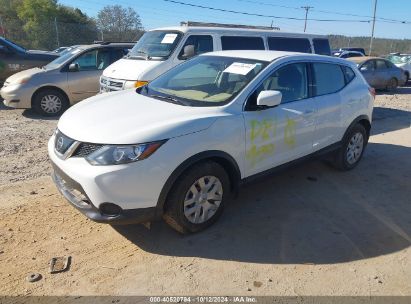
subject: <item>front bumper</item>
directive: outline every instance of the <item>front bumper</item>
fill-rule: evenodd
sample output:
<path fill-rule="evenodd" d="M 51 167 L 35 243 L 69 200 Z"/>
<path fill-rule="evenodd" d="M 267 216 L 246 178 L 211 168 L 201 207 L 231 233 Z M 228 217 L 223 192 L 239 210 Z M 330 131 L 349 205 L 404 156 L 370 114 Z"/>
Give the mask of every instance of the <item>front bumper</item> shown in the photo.
<path fill-rule="evenodd" d="M 26 87 L 23 83 L 23 85 L 16 84 L 18 85 L 11 85 L 6 82 L 0 91 L 1 96 L 4 100 L 3 102 L 6 106 L 16 108 L 31 108 L 31 99 L 33 91 L 30 87 Z"/>
<path fill-rule="evenodd" d="M 77 183 L 61 171 L 57 166 L 53 164 L 54 171 L 52 174 L 52 178 L 58 190 L 66 199 L 74 207 L 84 215 L 95 222 L 113 224 L 121 225 L 122 224 L 132 224 L 148 222 L 156 219 L 156 207 L 123 210 L 116 216 L 105 215 L 91 203 L 80 184 Z"/>

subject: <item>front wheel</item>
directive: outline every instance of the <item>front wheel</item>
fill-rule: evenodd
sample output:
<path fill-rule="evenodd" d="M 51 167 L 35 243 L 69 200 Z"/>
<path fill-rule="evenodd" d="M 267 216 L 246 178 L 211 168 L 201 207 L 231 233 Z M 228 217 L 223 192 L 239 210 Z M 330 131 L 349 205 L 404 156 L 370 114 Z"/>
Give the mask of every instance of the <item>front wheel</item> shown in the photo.
<path fill-rule="evenodd" d="M 163 217 L 167 224 L 177 231 L 184 234 L 187 233 L 200 231 L 206 228 L 215 222 L 221 214 L 226 200 L 230 191 L 230 182 L 227 174 L 223 167 L 213 161 L 208 161 L 203 163 L 197 164 L 190 168 L 181 175 L 171 190 L 167 200 Z"/>
<path fill-rule="evenodd" d="M 33 107 L 35 111 L 39 114 L 43 116 L 57 116 L 62 114 L 68 107 L 69 103 L 66 96 L 57 90 L 53 89 L 46 89 L 39 92 L 34 96 L 33 103 Z"/>
<path fill-rule="evenodd" d="M 358 124 L 349 130 L 343 140 L 342 145 L 340 149 L 336 154 L 334 163 L 337 168 L 341 170 L 350 170 L 357 166 L 363 155 L 365 147 L 368 141 L 368 137 L 365 128 L 360 124 Z"/>

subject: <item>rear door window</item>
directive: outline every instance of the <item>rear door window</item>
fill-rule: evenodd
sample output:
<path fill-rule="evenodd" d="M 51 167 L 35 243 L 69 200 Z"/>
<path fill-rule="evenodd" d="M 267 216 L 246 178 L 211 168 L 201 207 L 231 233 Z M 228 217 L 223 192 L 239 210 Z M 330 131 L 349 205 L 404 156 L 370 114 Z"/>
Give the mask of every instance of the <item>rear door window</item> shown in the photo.
<path fill-rule="evenodd" d="M 328 39 L 318 38 L 314 38 L 313 40 L 314 50 L 316 54 L 323 55 L 327 55 L 327 56 L 331 55 L 331 51 L 329 41 Z"/>
<path fill-rule="evenodd" d="M 189 45 L 193 45 L 194 49 L 195 55 L 197 55 L 208 52 L 212 52 L 213 50 L 213 40 L 212 36 L 208 35 L 192 35 L 187 38 L 187 39 L 182 48 L 178 57 L 179 59 L 183 59 L 184 49 L 185 46 Z"/>
<path fill-rule="evenodd" d="M 345 84 L 345 78 L 342 70 L 339 65 L 326 63 L 313 63 L 314 83 L 314 91 L 316 96 L 318 96 L 335 93 L 344 88 Z"/>
<path fill-rule="evenodd" d="M 385 61 L 381 60 L 376 60 L 376 69 L 379 70 L 383 70 L 387 69 L 387 65 L 386 65 Z"/>
<path fill-rule="evenodd" d="M 277 37 L 268 37 L 268 45 L 270 50 L 283 51 L 299 52 L 304 53 L 312 53 L 311 45 L 309 40 L 305 38 L 299 38 Z"/>
<path fill-rule="evenodd" d="M 222 50 L 265 50 L 264 42 L 262 37 L 257 37 L 235 36 L 222 36 L 221 38 Z"/>

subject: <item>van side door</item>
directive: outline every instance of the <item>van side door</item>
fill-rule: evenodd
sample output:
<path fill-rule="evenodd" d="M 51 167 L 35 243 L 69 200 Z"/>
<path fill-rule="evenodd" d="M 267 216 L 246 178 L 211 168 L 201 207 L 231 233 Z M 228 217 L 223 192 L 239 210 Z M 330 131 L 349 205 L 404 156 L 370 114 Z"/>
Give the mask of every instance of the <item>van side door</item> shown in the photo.
<path fill-rule="evenodd" d="M 308 38 L 292 37 L 282 37 L 268 36 L 267 39 L 269 50 L 282 51 L 296 52 L 307 53 L 312 53 L 312 50 L 310 41 Z"/>
<path fill-rule="evenodd" d="M 315 104 L 310 92 L 309 82 L 308 63 L 298 62 L 284 65 L 278 68 L 262 82 L 248 98 L 243 114 L 246 132 L 245 172 L 247 176 L 253 175 L 312 153 L 312 147 L 315 124 L 314 117 L 316 109 Z M 256 102 L 258 94 L 265 90 L 276 90 L 282 92 L 282 101 L 279 106 L 268 108 L 258 108 Z"/>

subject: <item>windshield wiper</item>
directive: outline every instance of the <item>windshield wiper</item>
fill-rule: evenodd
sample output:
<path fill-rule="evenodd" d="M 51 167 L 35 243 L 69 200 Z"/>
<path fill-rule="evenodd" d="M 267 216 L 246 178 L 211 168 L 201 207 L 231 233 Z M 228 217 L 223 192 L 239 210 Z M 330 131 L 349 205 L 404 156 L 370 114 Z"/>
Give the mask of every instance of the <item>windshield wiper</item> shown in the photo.
<path fill-rule="evenodd" d="M 184 105 L 181 101 L 175 98 L 170 96 L 154 95 L 149 95 L 147 96 L 152 97 L 154 98 L 166 100 L 170 102 L 175 104 Z"/>

